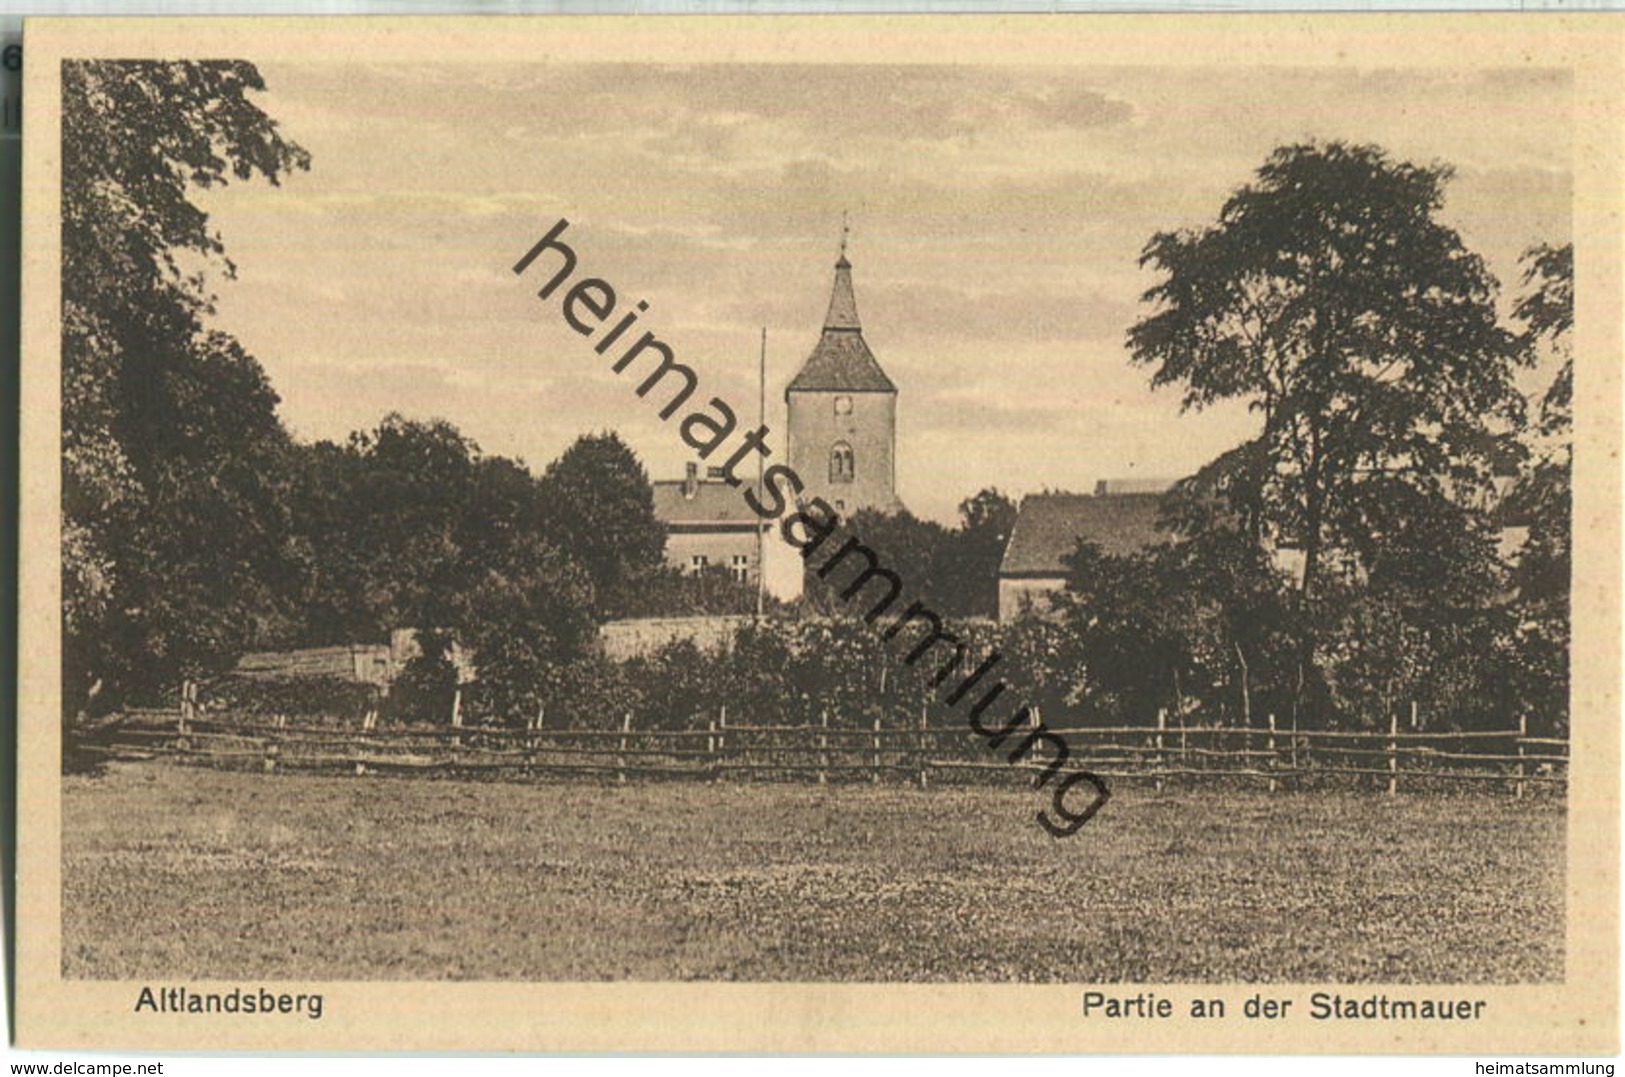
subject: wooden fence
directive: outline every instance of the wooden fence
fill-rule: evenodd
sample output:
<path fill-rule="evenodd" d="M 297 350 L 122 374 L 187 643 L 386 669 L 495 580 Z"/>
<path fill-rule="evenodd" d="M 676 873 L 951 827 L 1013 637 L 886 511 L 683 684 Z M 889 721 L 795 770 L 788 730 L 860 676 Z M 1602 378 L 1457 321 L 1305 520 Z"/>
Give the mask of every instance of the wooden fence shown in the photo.
<path fill-rule="evenodd" d="M 378 728 L 376 712 L 346 726 L 201 714 L 184 695 L 180 711 L 130 711 L 76 742 L 76 751 L 120 758 L 181 757 L 219 765 L 275 770 L 468 774 L 505 773 L 514 776 L 592 775 L 623 782 L 630 778 L 802 780 L 816 782 L 887 781 L 929 784 L 1043 771 L 1049 755 L 1006 760 L 1025 735 L 1014 732 L 997 753 L 962 724 L 930 725 L 925 712 L 860 728 L 844 725 L 779 725 L 730 722 L 726 710 L 682 729 L 634 729 L 629 715 L 614 729 L 501 728 L 457 725 L 406 729 Z M 1318 787 L 1333 782 L 1364 784 L 1390 792 L 1443 783 L 1497 783 L 1518 797 L 1567 782 L 1568 741 L 1526 735 L 1526 729 L 1472 732 L 1400 732 L 1396 721 L 1377 731 L 1282 731 L 1271 722 L 1260 729 L 1170 726 L 1161 714 L 1155 726 L 1047 727 L 1066 741 L 1073 766 L 1107 778 L 1152 782 L 1230 780 L 1269 789 Z"/>

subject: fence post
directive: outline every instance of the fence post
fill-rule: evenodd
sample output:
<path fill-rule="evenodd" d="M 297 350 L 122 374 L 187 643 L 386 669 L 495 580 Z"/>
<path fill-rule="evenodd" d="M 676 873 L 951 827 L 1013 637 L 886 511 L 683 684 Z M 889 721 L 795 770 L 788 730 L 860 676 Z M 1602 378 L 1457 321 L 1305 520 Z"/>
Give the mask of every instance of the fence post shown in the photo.
<path fill-rule="evenodd" d="M 717 749 L 719 768 L 718 775 L 720 779 L 720 768 L 726 757 L 726 750 L 727 708 L 725 703 L 719 706 Z"/>
<path fill-rule="evenodd" d="M 919 715 L 916 742 L 919 787 L 923 790 L 927 788 L 927 710 L 926 705 L 922 704 Z"/>
<path fill-rule="evenodd" d="M 717 721 L 713 719 L 708 722 L 707 748 L 706 764 L 713 782 L 717 774 L 716 737 Z"/>
<path fill-rule="evenodd" d="M 460 729 L 462 725 L 461 704 L 461 689 L 459 685 L 454 690 L 451 713 L 451 724 L 454 729 Z M 451 743 L 453 747 L 461 747 L 461 734 L 453 734 Z"/>
<path fill-rule="evenodd" d="M 1398 759 L 1397 753 L 1398 749 L 1397 735 L 1398 731 L 1398 718 L 1397 711 L 1390 711 L 1390 718 L 1389 739 L 1387 743 L 1387 766 L 1389 773 L 1387 788 L 1387 795 L 1395 795 L 1397 791 Z"/>
<path fill-rule="evenodd" d="M 1523 739 L 1527 736 L 1527 715 L 1520 713 L 1519 720 L 1517 748 L 1519 758 L 1518 767 L 1518 780 L 1515 784 L 1515 798 L 1520 799 L 1524 798 L 1526 791 L 1525 783 L 1526 765 L 1524 758 L 1526 750 Z"/>
<path fill-rule="evenodd" d="M 623 715 L 623 719 L 619 741 L 619 751 L 617 757 L 617 782 L 622 783 L 626 782 L 625 765 L 625 754 L 628 748 L 628 735 L 630 730 L 632 717 L 631 712 L 627 710 Z"/>
<path fill-rule="evenodd" d="M 1299 733 L 1296 707 L 1293 708 L 1292 723 L 1290 737 L 1290 764 L 1295 775 L 1299 768 Z M 1295 787 L 1301 788 L 1301 784 L 1295 783 Z"/>
<path fill-rule="evenodd" d="M 827 734 L 821 731 L 819 735 L 819 749 L 820 767 L 817 777 L 818 784 L 823 785 L 827 783 L 827 773 L 825 769 L 829 763 L 827 747 Z M 821 710 L 820 721 L 821 730 L 828 730 L 828 708 Z"/>
<path fill-rule="evenodd" d="M 1156 776 L 1154 786 L 1157 791 L 1163 791 L 1165 784 L 1166 758 L 1164 753 L 1167 716 L 1166 707 L 1157 709 L 1157 731 L 1155 737 Z"/>
<path fill-rule="evenodd" d="M 1035 703 L 1031 708 L 1028 718 L 1028 728 L 1036 733 L 1043 725 L 1041 708 Z M 1025 765 L 1037 766 L 1030 753 Z M 1032 741 L 1032 745 L 1036 748 L 1037 742 L 1036 735 Z"/>
<path fill-rule="evenodd" d="M 193 704 L 194 692 L 193 683 L 188 679 L 183 679 L 180 689 L 180 707 L 177 719 L 177 736 L 175 742 L 176 749 L 183 751 L 190 749 L 189 733 L 193 717 Z"/>
<path fill-rule="evenodd" d="M 349 741 L 350 749 L 356 756 L 353 761 L 353 769 L 355 776 L 362 776 L 366 774 L 366 765 L 361 756 L 365 750 L 365 746 L 362 742 L 365 736 L 366 713 L 362 717 L 362 729 L 358 737 Z"/>
<path fill-rule="evenodd" d="M 878 715 L 873 720 L 873 757 L 872 761 L 874 769 L 871 782 L 878 784 L 881 779 L 881 739 L 880 735 L 881 721 Z"/>
<path fill-rule="evenodd" d="M 1269 793 L 1275 793 L 1279 787 L 1275 773 L 1277 763 L 1276 752 L 1276 721 L 1273 711 L 1267 715 L 1268 727 L 1267 750 L 1269 754 L 1268 761 L 1268 767 L 1270 771 L 1270 777 L 1268 781 L 1268 789 Z"/>

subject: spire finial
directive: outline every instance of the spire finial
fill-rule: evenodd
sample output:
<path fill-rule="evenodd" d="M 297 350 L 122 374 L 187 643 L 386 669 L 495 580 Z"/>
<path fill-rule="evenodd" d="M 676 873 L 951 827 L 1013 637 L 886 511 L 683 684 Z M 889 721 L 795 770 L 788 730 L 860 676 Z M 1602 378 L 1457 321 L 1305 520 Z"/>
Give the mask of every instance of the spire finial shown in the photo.
<path fill-rule="evenodd" d="M 847 213 L 843 210 L 843 217 L 840 255 L 835 265 L 834 281 L 829 308 L 825 322 L 824 329 L 855 330 L 860 329 L 851 280 L 851 267 L 846 255 L 850 229 Z"/>

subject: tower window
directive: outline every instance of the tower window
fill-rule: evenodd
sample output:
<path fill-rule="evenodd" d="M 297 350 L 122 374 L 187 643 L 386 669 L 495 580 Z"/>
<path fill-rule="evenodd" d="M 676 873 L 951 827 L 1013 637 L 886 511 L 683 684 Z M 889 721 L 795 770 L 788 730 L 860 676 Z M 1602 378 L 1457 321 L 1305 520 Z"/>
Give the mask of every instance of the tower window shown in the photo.
<path fill-rule="evenodd" d="M 850 445 L 845 442 L 837 442 L 832 449 L 830 460 L 830 482 L 835 483 L 849 483 L 855 480 L 855 463 L 853 451 Z"/>
<path fill-rule="evenodd" d="M 842 395 L 834 397 L 834 413 L 838 416 L 844 416 L 852 414 L 853 402 L 850 396 Z"/>

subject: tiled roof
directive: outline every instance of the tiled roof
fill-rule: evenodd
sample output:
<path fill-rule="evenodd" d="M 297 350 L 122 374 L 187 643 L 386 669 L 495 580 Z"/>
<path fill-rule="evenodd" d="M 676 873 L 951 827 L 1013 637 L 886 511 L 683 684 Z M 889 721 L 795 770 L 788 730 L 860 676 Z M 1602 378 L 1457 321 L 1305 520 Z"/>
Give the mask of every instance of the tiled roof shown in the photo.
<path fill-rule="evenodd" d="M 817 346 L 788 386 L 787 391 L 897 392 L 896 387 L 882 370 L 859 331 L 825 329 Z"/>
<path fill-rule="evenodd" d="M 818 344 L 787 388 L 787 392 L 799 391 L 897 392 L 896 388 L 881 368 L 862 336 L 851 279 L 850 264 L 843 255 L 837 263 L 831 298 L 824 325 Z"/>
<path fill-rule="evenodd" d="M 665 480 L 652 482 L 655 515 L 661 522 L 669 524 L 754 525 L 762 521 L 744 500 L 744 491 L 754 488 L 754 480 L 734 488 L 723 481 L 709 479 L 694 483 L 693 497 L 685 497 L 686 483 L 682 480 Z"/>
<path fill-rule="evenodd" d="M 1083 495 L 1067 493 L 1031 494 L 1023 499 L 1000 568 L 1000 576 L 1063 576 L 1068 572 L 1063 559 L 1075 549 L 1080 538 L 1096 544 L 1107 554 L 1120 555 L 1133 553 L 1171 537 L 1157 530 L 1160 496 L 1155 494 L 1127 494 Z"/>

